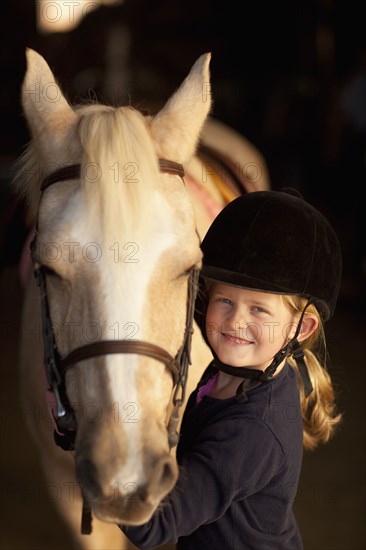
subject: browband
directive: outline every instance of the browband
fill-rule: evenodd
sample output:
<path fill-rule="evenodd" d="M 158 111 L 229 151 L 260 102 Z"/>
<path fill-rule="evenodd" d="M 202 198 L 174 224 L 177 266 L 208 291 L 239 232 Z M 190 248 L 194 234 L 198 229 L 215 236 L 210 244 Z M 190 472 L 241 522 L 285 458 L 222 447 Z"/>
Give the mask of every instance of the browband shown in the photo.
<path fill-rule="evenodd" d="M 41 185 L 41 191 L 43 191 L 53 184 L 57 182 L 65 181 L 71 179 L 75 179 L 80 178 L 81 172 L 81 164 L 72 164 L 74 165 L 69 165 L 56 170 L 49 175 L 44 178 Z M 182 164 L 172 161 L 164 159 L 159 159 L 159 168 L 161 172 L 167 173 L 180 176 L 183 179 L 185 174 Z"/>

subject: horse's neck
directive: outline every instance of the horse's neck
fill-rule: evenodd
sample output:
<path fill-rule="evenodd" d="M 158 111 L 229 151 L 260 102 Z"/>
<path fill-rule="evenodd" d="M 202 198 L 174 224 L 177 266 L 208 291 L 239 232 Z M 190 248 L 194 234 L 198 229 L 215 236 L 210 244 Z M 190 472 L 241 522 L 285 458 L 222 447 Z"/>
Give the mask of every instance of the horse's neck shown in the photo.
<path fill-rule="evenodd" d="M 198 233 L 202 239 L 206 233 L 210 225 L 225 204 L 211 177 L 202 179 L 202 163 L 196 156 L 185 168 L 185 182 L 190 195 L 195 213 L 196 225 Z"/>
<path fill-rule="evenodd" d="M 239 191 L 232 188 L 229 184 L 223 173 L 218 170 L 212 165 L 208 166 L 199 156 L 195 156 L 185 167 L 185 182 L 190 195 L 195 213 L 197 230 L 202 240 L 205 235 L 209 227 L 214 219 L 227 203 L 240 195 Z"/>
<path fill-rule="evenodd" d="M 209 118 L 204 127 L 196 156 L 185 166 L 186 175 L 185 179 L 187 187 L 190 193 L 196 216 L 196 223 L 199 234 L 202 240 L 213 220 L 224 206 L 239 196 L 248 192 L 270 189 L 270 182 L 266 162 L 258 149 L 240 134 L 217 120 Z"/>

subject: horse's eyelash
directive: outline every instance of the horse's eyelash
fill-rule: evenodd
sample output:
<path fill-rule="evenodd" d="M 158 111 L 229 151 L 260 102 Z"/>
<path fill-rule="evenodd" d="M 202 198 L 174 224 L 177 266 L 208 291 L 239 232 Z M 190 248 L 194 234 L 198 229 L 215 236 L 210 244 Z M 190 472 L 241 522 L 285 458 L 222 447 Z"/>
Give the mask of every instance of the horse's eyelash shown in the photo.
<path fill-rule="evenodd" d="M 196 264 L 193 264 L 193 265 L 189 267 L 189 268 L 182 272 L 180 276 L 189 276 L 194 269 L 196 268 Z"/>

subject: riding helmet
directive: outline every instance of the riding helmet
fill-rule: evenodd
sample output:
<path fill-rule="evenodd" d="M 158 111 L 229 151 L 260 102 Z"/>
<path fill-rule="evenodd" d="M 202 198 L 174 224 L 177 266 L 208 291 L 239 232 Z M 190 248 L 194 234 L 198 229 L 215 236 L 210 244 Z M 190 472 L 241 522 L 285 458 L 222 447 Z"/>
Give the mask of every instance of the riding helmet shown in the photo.
<path fill-rule="evenodd" d="M 279 191 L 261 191 L 248 193 L 233 200 L 217 216 L 210 227 L 202 242 L 203 262 L 201 273 L 201 289 L 205 278 L 238 287 L 281 294 L 298 294 L 312 300 L 316 306 L 324 321 L 333 315 L 340 287 L 342 265 L 341 250 L 335 231 L 325 217 L 315 208 L 303 199 L 296 190 L 286 189 Z M 195 317 L 203 333 L 206 306 L 201 293 L 197 300 Z"/>

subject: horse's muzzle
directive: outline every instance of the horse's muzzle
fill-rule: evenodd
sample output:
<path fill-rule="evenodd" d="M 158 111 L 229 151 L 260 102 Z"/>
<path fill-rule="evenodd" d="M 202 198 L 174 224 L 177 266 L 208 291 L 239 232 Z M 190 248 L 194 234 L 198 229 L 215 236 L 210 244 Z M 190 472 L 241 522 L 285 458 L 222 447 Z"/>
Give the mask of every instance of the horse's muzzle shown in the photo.
<path fill-rule="evenodd" d="M 135 525 L 146 523 L 150 518 L 161 501 L 173 488 L 179 475 L 175 459 L 167 453 L 155 461 L 151 466 L 150 471 L 146 471 L 144 476 L 145 480 L 137 481 L 111 481 L 107 482 L 99 477 L 97 468 L 93 462 L 88 459 L 76 458 L 76 466 L 77 478 L 85 498 L 89 501 L 94 514 L 102 521 Z"/>

